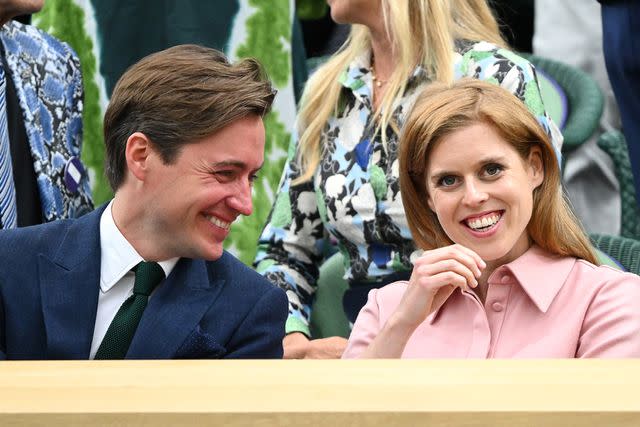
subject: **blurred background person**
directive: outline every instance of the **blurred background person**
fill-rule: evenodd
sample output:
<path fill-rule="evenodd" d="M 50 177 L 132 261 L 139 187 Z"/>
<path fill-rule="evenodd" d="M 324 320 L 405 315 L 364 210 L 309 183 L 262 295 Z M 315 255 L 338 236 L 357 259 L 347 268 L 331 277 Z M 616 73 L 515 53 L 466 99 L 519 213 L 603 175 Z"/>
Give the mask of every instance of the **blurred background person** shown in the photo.
<path fill-rule="evenodd" d="M 11 20 L 15 17 L 35 13 L 43 7 L 43 1 L 9 0 L 2 2 L 0 13 L 0 227 L 4 229 L 33 225 L 64 218 L 75 218 L 93 209 L 89 180 L 84 166 L 81 162 L 83 89 L 79 60 L 74 51 L 68 46 L 35 27 Z"/>
<path fill-rule="evenodd" d="M 562 62 L 582 70 L 591 76 L 599 86 L 604 96 L 605 102 L 599 128 L 587 141 L 567 155 L 563 175 L 565 188 L 577 215 L 589 232 L 616 235 L 620 232 L 621 219 L 619 187 L 613 162 L 609 156 L 597 146 L 597 140 L 603 132 L 621 128 L 620 116 L 615 98 L 608 77 L 603 54 L 602 29 L 600 14 L 600 6 L 595 0 L 535 0 L 535 29 L 533 41 L 533 53 L 540 56 Z"/>

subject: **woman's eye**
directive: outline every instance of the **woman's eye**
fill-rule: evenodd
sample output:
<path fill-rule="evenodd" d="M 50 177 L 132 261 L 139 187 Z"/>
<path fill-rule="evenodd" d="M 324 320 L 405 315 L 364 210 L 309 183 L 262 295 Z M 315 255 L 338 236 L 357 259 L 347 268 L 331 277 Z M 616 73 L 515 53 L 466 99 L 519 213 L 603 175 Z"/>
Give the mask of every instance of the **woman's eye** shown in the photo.
<path fill-rule="evenodd" d="M 455 185 L 457 182 L 457 178 L 454 176 L 445 176 L 441 178 L 440 179 L 438 183 L 440 186 L 447 187 Z"/>
<path fill-rule="evenodd" d="M 488 176 L 494 176 L 500 173 L 503 169 L 503 167 L 497 164 L 486 165 L 485 171 Z"/>

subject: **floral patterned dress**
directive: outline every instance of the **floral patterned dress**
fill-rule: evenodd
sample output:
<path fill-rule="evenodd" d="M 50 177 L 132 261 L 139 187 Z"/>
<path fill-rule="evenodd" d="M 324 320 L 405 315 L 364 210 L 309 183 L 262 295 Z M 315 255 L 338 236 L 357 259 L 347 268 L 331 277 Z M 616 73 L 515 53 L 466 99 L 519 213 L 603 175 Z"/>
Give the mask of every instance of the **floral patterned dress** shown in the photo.
<path fill-rule="evenodd" d="M 342 89 L 337 114 L 330 118 L 321 136 L 323 153 L 313 180 L 294 186 L 290 182 L 301 174 L 296 160 L 297 140 L 293 139 L 275 203 L 260 240 L 256 264 L 259 271 L 288 294 L 290 315 L 286 325 L 287 333 L 298 331 L 309 335 L 309 319 L 320 266 L 335 243 L 345 259 L 346 279 L 350 282 L 374 282 L 395 272 L 410 270 L 412 266 L 410 258 L 415 249 L 406 219 L 399 191 L 398 148 L 398 134 L 389 126 L 385 145 L 379 134 L 374 137 L 375 124 L 372 103 L 372 77 L 369 70 L 370 52 L 352 61 L 340 78 Z M 562 140 L 561 134 L 544 109 L 536 74 L 532 64 L 510 51 L 486 42 L 457 42 L 454 68 L 455 78 L 472 77 L 498 84 L 518 96 L 535 116 L 551 138 L 559 159 Z M 424 70 L 418 67 L 409 80 L 403 96 L 394 107 L 393 120 L 402 126 L 416 97 L 429 81 Z"/>

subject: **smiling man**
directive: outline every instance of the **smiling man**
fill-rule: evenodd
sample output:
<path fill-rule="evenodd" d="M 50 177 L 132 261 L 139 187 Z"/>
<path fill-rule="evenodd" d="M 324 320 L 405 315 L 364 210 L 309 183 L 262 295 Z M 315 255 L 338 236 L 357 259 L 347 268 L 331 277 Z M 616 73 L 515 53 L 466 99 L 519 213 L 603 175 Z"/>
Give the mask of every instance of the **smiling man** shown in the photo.
<path fill-rule="evenodd" d="M 287 307 L 285 294 L 223 250 L 223 243 L 235 218 L 252 213 L 251 187 L 264 161 L 265 134 L 262 118 L 270 108 L 275 93 L 258 63 L 251 59 L 232 64 L 218 51 L 193 45 L 182 45 L 151 55 L 130 68 L 117 83 L 105 115 L 106 173 L 116 195 L 110 203 L 79 219 L 20 229 L 0 232 L 0 262 L 4 266 L 0 275 L 0 359 L 74 359 L 259 358 L 281 358 Z"/>

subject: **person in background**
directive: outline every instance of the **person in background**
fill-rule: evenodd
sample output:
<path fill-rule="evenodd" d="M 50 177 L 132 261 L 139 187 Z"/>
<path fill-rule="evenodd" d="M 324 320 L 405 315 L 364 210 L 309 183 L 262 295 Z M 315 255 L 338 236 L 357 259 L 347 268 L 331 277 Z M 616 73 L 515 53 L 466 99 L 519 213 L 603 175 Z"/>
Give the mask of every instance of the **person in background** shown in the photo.
<path fill-rule="evenodd" d="M 640 58 L 638 58 L 638 45 L 640 41 L 640 30 L 637 24 L 640 17 L 640 4 L 633 0 L 598 0 L 601 4 L 601 14 L 603 33 L 603 45 L 605 61 L 608 75 L 619 107 L 623 130 L 627 143 L 636 192 L 636 201 L 640 208 L 640 124 L 638 120 L 640 116 Z"/>
<path fill-rule="evenodd" d="M 513 358 L 640 357 L 640 277 L 604 266 L 599 267 L 589 240 L 571 211 L 562 193 L 558 160 L 548 136 L 530 112 L 514 96 L 503 89 L 477 80 L 465 79 L 450 85 L 432 85 L 420 95 L 406 122 L 400 145 L 400 183 L 408 223 L 417 245 L 425 251 L 416 259 L 411 278 L 370 292 L 367 303 L 356 320 L 344 358 Z"/>
<path fill-rule="evenodd" d="M 564 154 L 563 177 L 563 185 L 574 210 L 587 232 L 615 235 L 620 234 L 621 224 L 620 191 L 613 160 L 597 144 L 599 137 L 605 132 L 620 130 L 621 126 L 618 108 L 607 74 L 603 52 L 601 14 L 600 6 L 595 0 L 535 0 L 535 34 L 533 40 L 533 54 L 568 64 L 585 72 L 596 82 L 604 96 L 604 109 L 598 126 L 584 143 Z"/>
<path fill-rule="evenodd" d="M 552 140 L 559 157 L 562 137 L 544 109 L 535 71 L 531 64 L 508 49 L 499 32 L 498 26 L 485 0 L 366 0 L 360 1 L 330 0 L 331 16 L 336 22 L 353 24 L 350 37 L 341 50 L 320 67 L 307 83 L 299 112 L 297 137 L 293 141 L 276 201 L 261 237 L 255 263 L 259 272 L 286 291 L 289 298 L 289 316 L 284 343 L 285 358 L 339 358 L 346 345 L 346 339 L 338 337 L 311 340 L 309 325 L 311 306 L 317 286 L 318 271 L 334 239 L 344 256 L 349 284 L 343 302 L 347 316 L 352 322 L 366 301 L 368 291 L 410 275 L 412 267 L 411 258 L 415 248 L 406 220 L 398 179 L 398 137 L 410 108 L 421 89 L 435 81 L 448 82 L 467 76 L 494 83 L 512 92 L 531 110 Z"/>
<path fill-rule="evenodd" d="M 38 12 L 43 7 L 43 0 L 8 0 L 2 2 L 0 10 L 0 228 L 5 229 L 32 225 L 64 218 L 75 218 L 93 210 L 89 178 L 81 161 L 83 88 L 79 59 L 70 47 L 38 29 L 12 20 L 16 16 Z"/>
<path fill-rule="evenodd" d="M 81 218 L 0 232 L 0 343 L 0 359 L 124 359 L 219 358 L 281 358 L 287 307 L 286 294 L 223 249 L 223 243 L 235 218 L 252 213 L 251 187 L 264 161 L 265 132 L 262 119 L 273 103 L 274 91 L 257 61 L 247 59 L 231 65 L 220 51 L 195 45 L 180 45 L 148 56 L 127 70 L 116 85 L 105 115 L 104 128 L 107 161 L 106 174 L 115 193 L 114 200 Z"/>

